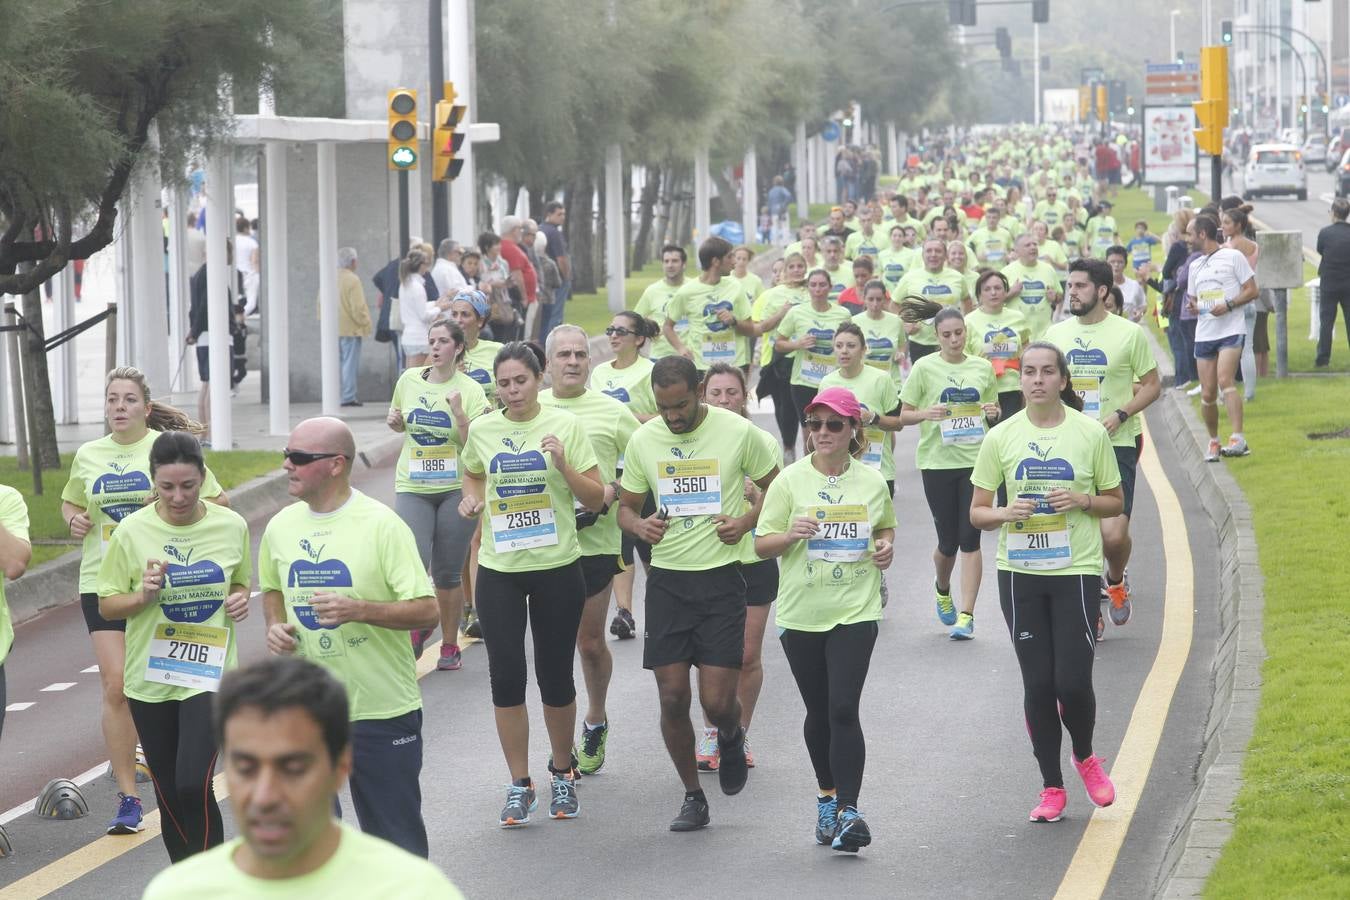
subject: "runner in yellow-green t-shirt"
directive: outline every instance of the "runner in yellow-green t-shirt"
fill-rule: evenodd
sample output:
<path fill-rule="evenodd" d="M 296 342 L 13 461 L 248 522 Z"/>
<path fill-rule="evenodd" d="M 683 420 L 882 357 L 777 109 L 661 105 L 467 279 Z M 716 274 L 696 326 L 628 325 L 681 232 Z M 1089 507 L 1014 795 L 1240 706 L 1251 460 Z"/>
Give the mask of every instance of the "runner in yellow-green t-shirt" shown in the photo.
<path fill-rule="evenodd" d="M 866 365 L 866 339 L 862 329 L 853 321 L 839 325 L 834 338 L 835 355 L 840 366 L 821 381 L 821 391 L 832 385 L 848 389 L 860 403 L 864 429 L 862 439 L 864 445 L 860 459 L 866 465 L 879 471 L 893 497 L 895 476 L 892 433 L 900 430 L 899 403 L 896 385 L 889 375 L 876 368 Z"/>
<path fill-rule="evenodd" d="M 822 389 L 809 406 L 806 420 L 815 451 L 787 468 L 767 490 L 755 540 L 756 553 L 765 558 L 781 557 L 777 620 L 781 642 L 813 727 L 806 730 L 807 753 L 815 764 L 817 785 L 816 842 L 853 853 L 871 843 L 870 831 L 858 808 L 865 758 L 864 738 L 857 713 L 882 614 L 884 570 L 892 563 L 895 520 L 894 508 L 880 473 L 852 458 L 863 414 L 857 399 L 847 388 L 833 386 Z"/>
<path fill-rule="evenodd" d="M 98 571 L 99 612 L 106 620 L 127 620 L 124 690 L 162 811 L 177 827 L 162 829 L 162 839 L 173 863 L 222 842 L 221 813 L 210 787 L 216 750 L 211 723 L 212 697 L 224 672 L 237 664 L 235 622 L 247 617 L 252 570 L 248 524 L 235 512 L 200 498 L 207 471 L 199 441 L 187 432 L 171 431 L 158 435 L 149 452 L 149 470 L 157 500 L 124 518 L 114 531 Z"/>
<path fill-rule="evenodd" d="M 481 291 L 469 290 L 456 294 L 449 309 L 449 316 L 462 330 L 465 336 L 464 350 L 461 357 L 461 365 L 466 374 L 480 385 L 489 402 L 495 406 L 497 402 L 495 381 L 492 376 L 493 362 L 502 345 L 498 342 L 480 338 L 481 329 L 485 326 L 489 311 L 488 299 Z"/>
<path fill-rule="evenodd" d="M 275 654 L 297 654 L 330 670 L 347 687 L 355 748 L 351 786 L 354 805 L 364 829 L 423 857 L 428 852 L 418 784 L 422 765 L 422 700 L 408 637 L 409 631 L 434 627 L 440 618 L 434 592 L 410 530 L 391 508 L 351 487 L 350 475 L 357 449 L 350 429 L 338 419 L 320 418 L 301 421 L 288 438 L 285 463 L 291 495 L 299 501 L 279 511 L 266 525 L 258 550 L 259 587 L 263 594 L 268 649 Z"/>
<path fill-rule="evenodd" d="M 966 354 L 985 358 L 992 364 L 997 381 L 1002 419 L 1007 419 L 1023 407 L 1019 368 L 1021 350 L 1031 342 L 1029 325 L 1023 315 L 1007 306 L 1008 278 L 1001 273 L 986 269 L 976 281 L 976 308 L 965 317 L 967 339 Z"/>
<path fill-rule="evenodd" d="M 861 328 L 865 337 L 867 350 L 865 364 L 887 374 L 898 387 L 901 381 L 901 362 L 905 356 L 905 337 L 904 324 L 898 315 L 890 311 L 891 303 L 882 281 L 871 281 L 866 287 L 864 293 L 865 311 L 852 317 L 852 321 Z"/>
<path fill-rule="evenodd" d="M 345 692 L 339 682 L 317 665 L 293 657 L 273 656 L 225 675 L 216 701 L 221 721 L 219 744 L 224 778 L 239 835 L 224 844 L 158 873 L 143 894 L 149 900 L 196 900 L 201 897 L 283 897 L 305 900 L 341 896 L 364 897 L 391 896 L 461 900 L 461 896 L 433 864 L 333 817 L 338 790 L 352 770 L 353 749 Z M 274 810 L 258 803 L 259 784 L 286 783 L 285 800 Z"/>
<path fill-rule="evenodd" d="M 14 634 L 8 607 L 4 594 L 4 582 L 23 575 L 31 559 L 31 544 L 29 538 L 29 516 L 23 497 L 17 490 L 7 485 L 0 485 L 0 695 L 4 694 L 4 663 L 13 644 Z M 0 700 L 0 732 L 3 731 L 5 704 Z"/>
<path fill-rule="evenodd" d="M 739 283 L 728 277 L 734 267 L 733 246 L 724 239 L 715 236 L 707 239 L 699 246 L 699 259 L 702 272 L 698 279 L 685 282 L 676 292 L 666 309 L 663 333 L 677 353 L 693 360 L 700 371 L 705 371 L 714 361 L 749 367 L 749 344 L 740 340 L 741 336 L 753 336 L 756 332 L 750 305 Z M 685 318 L 689 322 L 687 333 L 681 337 L 676 330 L 676 322 Z"/>
<path fill-rule="evenodd" d="M 970 471 L 990 423 L 997 421 L 1000 414 L 993 366 L 983 357 L 966 355 L 966 322 L 958 310 L 948 307 L 935 316 L 935 330 L 939 338 L 940 352 L 926 356 L 913 366 L 901 394 L 901 423 L 921 427 L 916 461 L 939 540 L 935 554 L 935 602 L 939 620 L 951 629 L 948 635 L 955 640 L 973 639 L 973 614 L 982 576 L 980 533 L 970 522 Z M 962 575 L 959 602 L 954 601 L 950 584 L 960 550 Z"/>
<path fill-rule="evenodd" d="M 462 478 L 459 458 L 472 419 L 492 410 L 480 385 L 459 368 L 465 345 L 463 330 L 447 317 L 440 317 L 428 327 L 428 365 L 407 369 L 396 383 L 387 420 L 388 427 L 405 435 L 395 472 L 395 510 L 415 536 L 423 565 L 430 570 L 441 616 L 442 639 L 437 665 L 439 671 L 455 671 L 463 665 L 457 636 L 464 605 L 462 573 L 476 525 L 458 514 Z M 419 657 L 432 629 L 423 629 L 412 632 L 414 655 Z"/>
<path fill-rule="evenodd" d="M 848 310 L 830 300 L 831 281 L 827 272 L 819 269 L 811 271 L 806 282 L 811 302 L 792 307 L 778 326 L 774 349 L 779 353 L 792 355 L 792 369 L 790 378 L 792 402 L 799 421 L 806 404 L 814 394 L 824 376 L 838 366 L 834 358 L 833 339 L 836 327 L 852 318 Z"/>
<path fill-rule="evenodd" d="M 1015 310 L 1021 313 L 1027 321 L 1032 341 L 1039 340 L 1050 326 L 1054 307 L 1059 304 L 1059 276 L 1051 266 L 1038 258 L 1039 250 L 1034 235 L 1026 234 L 1018 238 L 1015 248 L 1017 258 L 1001 270 L 1009 282 L 1008 304 Z"/>
<path fill-rule="evenodd" d="M 638 315 L 656 322 L 659 328 L 665 321 L 667 309 L 677 290 L 684 284 L 687 255 L 683 247 L 671 244 L 662 248 L 661 261 L 663 275 L 661 280 L 652 283 L 645 288 L 634 309 Z M 677 351 L 661 333 L 651 341 L 650 358 L 654 361 L 665 356 L 674 355 Z M 688 319 L 675 320 L 674 331 L 683 338 L 688 329 Z"/>
<path fill-rule="evenodd" d="M 1023 351 L 1021 376 L 1026 408 L 991 430 L 981 446 L 971 478 L 974 488 L 970 519 L 977 528 L 1000 531 L 997 569 L 1001 604 L 1024 681 L 1023 710 L 1044 786 L 1030 820 L 1052 822 L 1061 819 L 1066 801 L 1060 755 L 1062 729 L 1067 728 L 1072 742 L 1072 760 L 1094 805 L 1105 806 L 1114 802 L 1114 788 L 1093 748 L 1096 703 L 1091 681 L 1095 650 L 1093 623 L 1104 563 L 1098 519 L 1119 515 L 1123 507 L 1120 475 L 1108 436 L 1098 421 L 1076 410 L 1081 401 L 1071 387 L 1069 366 L 1062 352 L 1051 344 L 1035 342 Z M 1009 504 L 995 506 L 995 490 L 1006 485 Z"/>
<path fill-rule="evenodd" d="M 923 245 L 923 267 L 912 269 L 903 277 L 892 299 L 898 303 L 908 296 L 919 296 L 946 306 L 962 308 L 966 298 L 966 283 L 963 275 L 946 265 L 947 242 L 938 237 L 930 237 Z M 937 343 L 931 320 L 905 325 L 908 341 L 908 355 L 911 365 L 923 356 L 937 351 Z"/>

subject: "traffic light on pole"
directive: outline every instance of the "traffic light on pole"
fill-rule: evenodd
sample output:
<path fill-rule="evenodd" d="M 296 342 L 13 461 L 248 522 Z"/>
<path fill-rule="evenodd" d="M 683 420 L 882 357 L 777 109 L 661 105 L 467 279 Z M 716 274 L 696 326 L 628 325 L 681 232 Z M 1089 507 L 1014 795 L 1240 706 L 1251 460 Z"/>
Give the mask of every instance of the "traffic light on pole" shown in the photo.
<path fill-rule="evenodd" d="M 465 134 L 456 130 L 462 120 L 466 110 L 465 106 L 454 104 L 457 95 L 451 82 L 445 82 L 444 99 L 435 105 L 432 136 L 433 158 L 433 181 L 450 181 L 455 179 L 463 168 L 464 160 L 457 157 L 465 139 Z"/>
<path fill-rule="evenodd" d="M 1221 23 L 1221 40 L 1224 45 L 1233 45 L 1233 24 L 1232 20 L 1223 20 Z"/>
<path fill-rule="evenodd" d="M 1078 121 L 1085 124 L 1089 119 L 1091 111 L 1091 88 L 1086 85 L 1079 86 L 1079 98 Z"/>
<path fill-rule="evenodd" d="M 1095 88 L 1096 106 L 1097 117 L 1100 122 L 1105 123 L 1109 120 L 1108 96 L 1107 87 L 1104 83 L 1098 83 Z"/>
<path fill-rule="evenodd" d="M 1133 97 L 1127 95 L 1126 100 L 1126 114 L 1131 117 L 1135 116 L 1136 110 Z"/>
<path fill-rule="evenodd" d="M 1194 132 L 1198 148 L 1214 157 L 1222 156 L 1224 143 L 1224 130 L 1228 123 L 1229 112 L 1227 46 L 1221 45 L 1201 48 L 1201 100 L 1193 103 L 1198 125 Z"/>
<path fill-rule="evenodd" d="M 408 170 L 417 168 L 419 151 L 417 125 L 417 90 L 404 88 L 396 88 L 388 92 L 388 105 L 387 162 L 391 170 Z"/>
<path fill-rule="evenodd" d="M 1192 102 L 1198 125 L 1194 132 L 1197 146 L 1203 152 L 1213 156 L 1222 154 L 1223 146 L 1223 127 L 1218 124 L 1225 111 L 1219 101 L 1210 99 Z"/>
<path fill-rule="evenodd" d="M 1032 0 L 1032 19 L 1034 24 L 1046 24 L 1049 20 L 1049 0 Z"/>

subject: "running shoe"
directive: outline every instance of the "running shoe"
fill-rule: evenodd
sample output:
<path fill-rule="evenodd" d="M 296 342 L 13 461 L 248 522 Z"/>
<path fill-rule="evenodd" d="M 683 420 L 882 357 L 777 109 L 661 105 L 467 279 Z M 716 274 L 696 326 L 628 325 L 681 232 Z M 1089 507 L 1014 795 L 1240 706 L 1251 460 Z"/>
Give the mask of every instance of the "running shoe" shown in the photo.
<path fill-rule="evenodd" d="M 118 811 L 107 827 L 107 835 L 127 835 L 137 833 L 143 830 L 143 818 L 141 801 L 136 796 L 129 796 L 119 792 L 118 796 L 119 800 Z"/>
<path fill-rule="evenodd" d="M 1047 823 L 1053 823 L 1061 820 L 1067 801 L 1067 795 L 1065 789 L 1061 787 L 1047 787 L 1040 794 L 1040 802 L 1031 812 L 1029 818 L 1030 822 Z"/>
<path fill-rule="evenodd" d="M 550 817 L 557 819 L 569 819 L 577 817 L 579 810 L 579 801 L 576 785 L 576 770 L 566 773 L 553 773 L 551 781 L 552 796 L 549 812 Z"/>
<path fill-rule="evenodd" d="M 1195 386 L 1186 391 L 1186 395 L 1192 397 L 1201 395 L 1202 389 L 1202 385 L 1196 384 Z"/>
<path fill-rule="evenodd" d="M 746 733 L 743 742 L 745 756 L 746 760 L 747 768 L 751 768 L 755 767 L 755 762 L 748 739 L 748 733 Z"/>
<path fill-rule="evenodd" d="M 525 785 L 513 784 L 508 787 L 507 801 L 500 815 L 499 823 L 503 828 L 510 827 L 516 827 L 528 824 L 530 814 L 537 809 L 538 803 L 535 790 L 532 783 Z"/>
<path fill-rule="evenodd" d="M 1083 782 L 1089 798 L 1098 807 L 1110 806 L 1115 798 L 1115 790 L 1112 782 L 1102 768 L 1103 759 L 1094 755 L 1081 762 L 1071 755 L 1071 759 Z"/>
<path fill-rule="evenodd" d="M 463 630 L 466 637 L 477 639 L 482 639 L 481 625 L 475 612 L 471 610 L 467 613 L 467 623 Z"/>
<path fill-rule="evenodd" d="M 974 628 L 973 615 L 966 612 L 961 612 L 956 616 L 956 621 L 949 634 L 950 639 L 955 640 L 969 640 L 973 639 L 973 632 Z"/>
<path fill-rule="evenodd" d="M 1249 455 L 1251 451 L 1244 437 L 1234 436 L 1230 436 L 1229 443 L 1220 450 L 1221 455 L 1225 457 L 1241 457 Z"/>
<path fill-rule="evenodd" d="M 621 640 L 630 639 L 636 637 L 636 626 L 632 614 L 629 610 L 619 607 L 611 621 L 609 629 L 611 633 Z"/>
<path fill-rule="evenodd" d="M 719 762 L 718 766 L 719 786 L 725 795 L 735 795 L 743 789 L 748 777 L 748 769 L 744 747 L 745 730 L 739 727 L 730 741 L 723 741 L 718 735 L 719 753 Z"/>
<path fill-rule="evenodd" d="M 1109 599 L 1109 612 L 1112 623 L 1116 626 L 1122 626 L 1129 621 L 1131 613 L 1131 601 L 1129 587 L 1123 579 L 1120 584 L 1111 584 L 1104 579 L 1105 588 Z"/>
<path fill-rule="evenodd" d="M 1219 461 L 1221 452 L 1220 443 L 1216 437 L 1209 440 L 1206 452 L 1204 457 L 1204 461 L 1209 462 L 1215 462 Z"/>
<path fill-rule="evenodd" d="M 608 726 L 607 722 L 594 726 L 590 726 L 583 723 L 583 731 L 579 748 L 576 755 L 578 768 L 583 775 L 593 775 L 600 771 L 604 764 L 607 744 Z"/>
<path fill-rule="evenodd" d="M 670 824 L 669 829 L 674 832 L 690 832 L 707 826 L 710 822 L 709 806 L 705 799 L 686 795 L 678 815 Z"/>
<path fill-rule="evenodd" d="M 852 806 L 846 806 L 840 812 L 838 821 L 831 845 L 834 850 L 856 853 L 860 849 L 869 845 L 871 841 L 870 831 L 865 821 L 856 808 Z"/>
<path fill-rule="evenodd" d="M 716 728 L 705 728 L 696 751 L 696 757 L 698 768 L 701 772 L 708 772 L 717 771 L 719 766 L 719 757 L 718 736 Z"/>
<path fill-rule="evenodd" d="M 1104 641 L 1105 629 L 1105 618 L 1102 612 L 1102 608 L 1099 604 L 1099 611 L 1095 625 L 1095 642 L 1100 643 Z"/>
<path fill-rule="evenodd" d="M 823 796 L 817 796 L 817 819 L 815 831 L 815 839 L 818 845 L 827 846 L 832 843 L 837 824 L 838 816 L 837 798 L 832 795 L 827 797 Z"/>
<path fill-rule="evenodd" d="M 420 659 L 427 640 L 432 634 L 434 629 L 415 629 L 410 632 L 411 643 L 413 654 L 415 659 Z"/>
<path fill-rule="evenodd" d="M 943 625 L 950 626 L 955 625 L 957 618 L 957 612 L 950 594 L 950 590 L 945 594 L 938 589 L 935 581 L 936 608 L 938 617 Z"/>
<path fill-rule="evenodd" d="M 462 668 L 462 653 L 457 644 L 442 643 L 437 665 L 437 669 L 441 671 L 456 671 Z"/>

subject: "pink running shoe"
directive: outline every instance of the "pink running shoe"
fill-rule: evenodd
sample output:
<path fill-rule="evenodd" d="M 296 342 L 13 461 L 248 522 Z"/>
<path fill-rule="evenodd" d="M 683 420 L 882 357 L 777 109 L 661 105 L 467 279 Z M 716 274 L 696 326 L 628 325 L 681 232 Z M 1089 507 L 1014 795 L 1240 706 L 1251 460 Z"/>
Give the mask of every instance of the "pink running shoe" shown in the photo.
<path fill-rule="evenodd" d="M 1099 807 L 1110 806 L 1115 800 L 1115 790 L 1112 782 L 1102 768 L 1104 760 L 1094 755 L 1081 762 L 1075 757 L 1071 757 L 1073 763 L 1083 781 L 1088 796 L 1092 803 Z"/>
<path fill-rule="evenodd" d="M 1031 822 L 1050 823 L 1061 821 L 1067 801 L 1067 795 L 1064 788 L 1048 787 L 1041 792 L 1039 805 L 1031 811 L 1029 818 Z"/>

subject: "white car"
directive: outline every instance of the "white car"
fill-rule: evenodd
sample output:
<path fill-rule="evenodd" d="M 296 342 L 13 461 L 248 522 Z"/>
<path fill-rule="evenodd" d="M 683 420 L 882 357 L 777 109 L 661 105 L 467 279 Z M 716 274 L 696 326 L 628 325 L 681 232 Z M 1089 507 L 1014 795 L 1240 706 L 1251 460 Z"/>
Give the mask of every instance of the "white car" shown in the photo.
<path fill-rule="evenodd" d="M 1328 152 L 1327 139 L 1324 135 L 1312 135 L 1305 143 L 1302 148 L 1304 162 L 1308 164 L 1317 163 L 1325 164 Z"/>
<path fill-rule="evenodd" d="M 1277 194 L 1295 194 L 1299 200 L 1307 200 L 1307 178 L 1302 151 L 1291 143 L 1264 143 L 1255 145 L 1251 148 L 1244 174 L 1244 197 L 1250 199 L 1260 195 Z"/>

